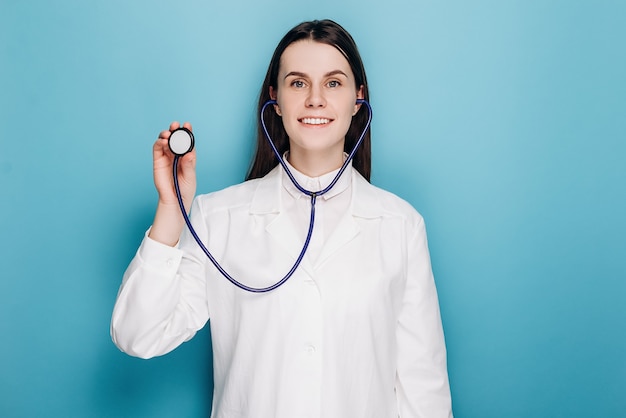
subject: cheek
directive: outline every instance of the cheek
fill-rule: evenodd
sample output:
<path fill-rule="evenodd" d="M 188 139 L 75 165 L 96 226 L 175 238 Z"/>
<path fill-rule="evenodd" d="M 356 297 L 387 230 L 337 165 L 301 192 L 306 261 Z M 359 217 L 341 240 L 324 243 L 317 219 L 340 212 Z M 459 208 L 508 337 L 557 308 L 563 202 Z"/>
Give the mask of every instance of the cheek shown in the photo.
<path fill-rule="evenodd" d="M 299 122 L 293 117 L 289 114 L 288 110 L 282 112 L 282 116 L 281 119 L 283 127 L 288 137 L 292 137 L 298 131 L 296 131 L 298 127 Z"/>
<path fill-rule="evenodd" d="M 354 95 L 350 95 L 350 97 L 346 99 L 345 104 L 345 113 L 352 117 L 355 112 L 356 108 L 355 108 L 357 100 L 357 94 L 352 94 Z"/>
<path fill-rule="evenodd" d="M 341 110 L 343 111 L 344 119 L 347 120 L 347 123 L 350 124 L 353 117 L 355 113 L 355 104 L 353 103 L 349 103 Z"/>
<path fill-rule="evenodd" d="M 283 89 L 279 89 L 276 96 L 277 103 L 278 103 L 283 113 L 288 113 L 299 105 L 299 97 Z"/>

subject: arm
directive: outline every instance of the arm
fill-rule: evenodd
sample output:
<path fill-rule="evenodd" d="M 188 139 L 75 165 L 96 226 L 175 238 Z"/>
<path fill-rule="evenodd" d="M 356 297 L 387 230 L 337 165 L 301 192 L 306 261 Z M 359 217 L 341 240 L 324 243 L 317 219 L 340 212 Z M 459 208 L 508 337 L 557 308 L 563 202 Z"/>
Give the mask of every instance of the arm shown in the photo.
<path fill-rule="evenodd" d="M 169 149 L 168 140 L 171 132 L 181 126 L 175 121 L 168 130 L 161 132 L 153 147 L 153 171 L 155 185 L 159 195 L 158 205 L 153 225 L 125 273 L 114 309 L 111 324 L 111 334 L 114 342 L 121 349 L 131 355 L 146 358 L 164 354 L 190 338 L 205 324 L 208 318 L 203 265 L 190 253 L 184 253 L 173 246 L 177 243 L 184 225 L 173 184 L 172 175 L 174 156 Z M 178 175 L 184 203 L 188 211 L 195 192 L 195 150 L 180 159 Z M 186 128 L 191 129 L 190 124 L 185 124 Z"/>
<path fill-rule="evenodd" d="M 193 255 L 157 242 L 146 236 L 139 249 L 126 271 L 116 300 L 111 322 L 111 335 L 114 342 L 120 349 L 130 355 L 143 358 L 149 358 L 170 352 L 182 343 L 192 338 L 198 330 L 204 326 L 209 316 L 206 295 L 204 267 Z"/>
<path fill-rule="evenodd" d="M 407 283 L 397 326 L 398 358 L 396 381 L 396 391 L 400 418 L 452 418 L 451 401 L 446 362 L 446 349 L 440 315 L 437 293 L 432 272 L 424 223 L 420 216 L 417 226 L 408 229 L 407 252 Z"/>

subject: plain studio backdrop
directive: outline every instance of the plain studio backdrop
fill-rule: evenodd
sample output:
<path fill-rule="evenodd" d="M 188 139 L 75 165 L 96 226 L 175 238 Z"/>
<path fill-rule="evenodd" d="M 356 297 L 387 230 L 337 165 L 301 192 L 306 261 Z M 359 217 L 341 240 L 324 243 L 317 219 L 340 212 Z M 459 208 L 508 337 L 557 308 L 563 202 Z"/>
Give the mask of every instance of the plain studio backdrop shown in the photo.
<path fill-rule="evenodd" d="M 373 183 L 396 193 L 414 205 L 426 219 L 447 344 L 454 411 L 458 418 L 547 417 L 626 417 L 626 3 L 622 1 L 334 1 L 94 1 L 62 0 L 53 2 L 2 0 L 0 35 L 0 417 L 207 417 L 211 411 L 212 361 L 208 327 L 168 356 L 145 361 L 120 353 L 109 338 L 109 320 L 122 275 L 152 219 L 157 197 L 152 183 L 151 147 L 159 132 L 173 120 L 192 121 L 196 135 L 200 194 L 243 181 L 252 151 L 258 92 L 274 47 L 287 30 L 303 20 L 333 18 L 351 32 L 359 45 L 368 72 L 373 110 Z"/>

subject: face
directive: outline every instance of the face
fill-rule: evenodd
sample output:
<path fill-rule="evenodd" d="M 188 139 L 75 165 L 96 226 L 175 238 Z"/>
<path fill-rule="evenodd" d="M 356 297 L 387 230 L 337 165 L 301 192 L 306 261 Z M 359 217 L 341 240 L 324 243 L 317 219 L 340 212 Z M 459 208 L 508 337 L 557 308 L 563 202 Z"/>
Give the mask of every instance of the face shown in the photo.
<path fill-rule="evenodd" d="M 357 87 L 349 63 L 339 50 L 330 45 L 309 40 L 302 40 L 294 43 L 287 47 L 281 56 L 278 77 L 275 90 L 270 87 L 270 96 L 278 102 L 274 109 L 281 117 L 290 142 L 290 156 L 308 154 L 324 155 L 342 160 L 345 137 L 353 117 L 359 109 L 356 100 L 362 98 L 362 86 Z"/>

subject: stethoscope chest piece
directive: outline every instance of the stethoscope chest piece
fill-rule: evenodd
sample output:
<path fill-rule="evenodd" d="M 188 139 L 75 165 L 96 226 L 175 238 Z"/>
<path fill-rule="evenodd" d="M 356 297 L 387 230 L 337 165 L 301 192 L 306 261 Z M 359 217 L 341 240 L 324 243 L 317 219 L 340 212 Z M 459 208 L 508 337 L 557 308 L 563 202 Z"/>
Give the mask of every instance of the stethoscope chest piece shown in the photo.
<path fill-rule="evenodd" d="M 193 133 L 189 130 L 183 127 L 175 130 L 170 134 L 168 143 L 170 150 L 176 155 L 182 156 L 189 152 L 193 149 L 194 145 L 194 138 Z"/>

